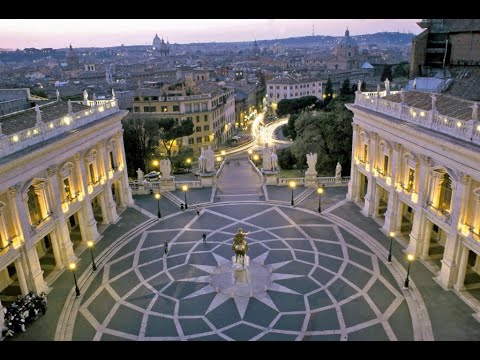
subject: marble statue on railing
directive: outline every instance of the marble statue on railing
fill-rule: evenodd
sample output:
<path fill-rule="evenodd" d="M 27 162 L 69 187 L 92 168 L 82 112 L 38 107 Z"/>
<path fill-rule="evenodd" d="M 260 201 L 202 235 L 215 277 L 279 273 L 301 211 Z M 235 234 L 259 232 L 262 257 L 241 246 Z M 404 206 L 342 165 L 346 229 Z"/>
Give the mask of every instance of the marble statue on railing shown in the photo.
<path fill-rule="evenodd" d="M 40 112 L 39 106 L 37 103 L 35 106 L 36 118 L 36 122 L 37 124 L 41 123 L 42 119 L 41 110 Z"/>
<path fill-rule="evenodd" d="M 401 103 L 404 104 L 405 102 L 405 92 L 403 87 L 400 92 L 401 99 Z"/>
<path fill-rule="evenodd" d="M 83 91 L 83 97 L 84 105 L 86 105 L 88 100 L 88 93 L 86 89 Z"/>
<path fill-rule="evenodd" d="M 262 160 L 263 158 L 262 169 L 265 171 L 271 171 L 272 169 L 272 165 L 271 152 L 268 146 L 268 143 L 265 143 L 265 145 L 262 151 Z"/>
<path fill-rule="evenodd" d="M 275 145 L 273 145 L 272 150 L 271 159 L 271 163 L 272 171 L 277 171 L 278 169 L 278 155 L 276 154 L 276 150 Z"/>
<path fill-rule="evenodd" d="M 205 151 L 203 147 L 201 147 L 201 153 L 198 159 L 199 167 L 199 171 L 202 173 L 204 173 L 206 168 L 206 164 Z"/>
<path fill-rule="evenodd" d="M 95 107 L 97 104 L 97 97 L 95 92 L 93 95 L 93 101 Z"/>
<path fill-rule="evenodd" d="M 137 180 L 139 181 L 143 181 L 144 179 L 144 173 L 139 167 L 137 171 L 136 170 L 137 174 Z"/>
<path fill-rule="evenodd" d="M 2 125 L 0 122 L 0 136 L 1 138 L 3 134 L 2 129 Z"/>
<path fill-rule="evenodd" d="M 381 88 L 379 84 L 377 84 L 377 96 L 380 97 L 380 94 Z"/>
<path fill-rule="evenodd" d="M 208 145 L 208 149 L 206 150 L 204 155 L 205 157 L 205 171 L 208 172 L 213 172 L 215 168 L 215 155 L 213 149 L 212 151 L 211 145 Z"/>
<path fill-rule="evenodd" d="M 416 90 L 416 85 L 417 87 L 416 82 L 416 77 L 413 81 L 413 89 Z"/>
<path fill-rule="evenodd" d="M 335 173 L 335 177 L 337 178 L 341 178 L 342 167 L 340 163 L 338 161 L 336 166 Z"/>
<path fill-rule="evenodd" d="M 361 92 L 362 80 L 358 80 L 357 91 L 360 92 Z"/>
<path fill-rule="evenodd" d="M 432 100 L 432 107 L 431 111 L 433 112 L 436 111 L 436 99 L 437 101 L 436 96 L 434 92 L 431 96 Z"/>
<path fill-rule="evenodd" d="M 112 100 L 115 100 L 116 98 L 116 96 L 114 88 L 112 86 L 112 92 L 111 90 L 112 96 Z"/>
<path fill-rule="evenodd" d="M 316 173 L 316 169 L 317 157 L 317 153 L 308 153 L 310 154 L 306 154 L 307 160 L 308 168 L 306 172 L 309 173 Z"/>
<path fill-rule="evenodd" d="M 476 121 L 479 120 L 478 117 L 478 103 L 476 102 L 475 101 L 472 107 L 471 105 L 472 111 L 472 119 Z"/>
<path fill-rule="evenodd" d="M 60 99 L 60 93 L 58 89 L 56 91 L 56 100 L 59 101 Z"/>
<path fill-rule="evenodd" d="M 69 114 L 72 114 L 73 112 L 72 103 L 70 99 L 67 102 L 67 109 Z"/>
<path fill-rule="evenodd" d="M 163 179 L 169 179 L 171 176 L 171 163 L 169 159 L 168 158 L 166 159 L 160 160 L 160 168 L 161 174 Z"/>
<path fill-rule="evenodd" d="M 390 82 L 388 78 L 387 77 L 384 83 L 385 83 L 386 94 L 387 96 L 390 95 Z"/>

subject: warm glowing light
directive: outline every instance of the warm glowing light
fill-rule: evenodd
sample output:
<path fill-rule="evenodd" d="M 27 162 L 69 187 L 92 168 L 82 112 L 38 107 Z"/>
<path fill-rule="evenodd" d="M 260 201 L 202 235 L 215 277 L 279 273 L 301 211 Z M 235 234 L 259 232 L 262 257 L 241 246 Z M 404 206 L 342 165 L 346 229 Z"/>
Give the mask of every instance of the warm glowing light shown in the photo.
<path fill-rule="evenodd" d="M 323 194 L 324 190 L 324 189 L 320 187 L 318 188 L 317 189 L 317 193 L 319 194 Z"/>
<path fill-rule="evenodd" d="M 459 121 L 458 120 L 456 124 L 459 129 L 462 125 L 463 124 Z"/>
<path fill-rule="evenodd" d="M 391 186 L 392 182 L 391 177 L 389 176 L 387 176 L 385 180 L 387 185 L 390 186 Z"/>
<path fill-rule="evenodd" d="M 446 118 L 444 118 L 444 123 L 447 123 L 448 121 L 448 119 Z"/>
<path fill-rule="evenodd" d="M 477 126 L 477 131 L 480 132 L 480 125 Z"/>
<path fill-rule="evenodd" d="M 158 166 L 159 165 L 159 161 L 157 160 L 153 160 L 152 163 L 153 166 Z"/>
<path fill-rule="evenodd" d="M 463 226 L 462 224 L 461 231 L 464 236 L 468 236 L 470 232 L 470 227 L 468 225 L 464 224 Z"/>
<path fill-rule="evenodd" d="M 54 128 L 54 124 L 52 123 L 50 123 L 49 126 L 52 130 Z"/>
<path fill-rule="evenodd" d="M 391 237 L 394 237 L 395 233 L 393 231 L 389 233 L 390 238 Z"/>
<path fill-rule="evenodd" d="M 67 115 L 64 119 L 64 123 L 67 125 L 69 125 L 71 121 L 69 117 Z"/>
<path fill-rule="evenodd" d="M 257 161 L 259 160 L 259 155 L 257 154 L 256 153 L 253 157 L 254 160 Z"/>
<path fill-rule="evenodd" d="M 156 192 L 155 197 L 158 201 L 159 200 L 161 196 L 158 192 L 157 194 Z"/>
<path fill-rule="evenodd" d="M 290 180 L 289 185 L 291 188 L 295 188 L 297 184 L 296 183 L 295 181 L 291 181 Z"/>
<path fill-rule="evenodd" d="M 72 270 L 74 270 L 76 268 L 76 264 L 72 262 L 72 263 L 69 264 L 69 268 Z"/>
<path fill-rule="evenodd" d="M 92 248 L 94 244 L 93 241 L 89 240 L 88 242 L 87 240 L 87 246 L 91 248 L 91 246 Z"/>
<path fill-rule="evenodd" d="M 104 107 L 102 106 L 101 105 L 98 109 L 99 112 L 103 112 L 104 111 Z"/>
<path fill-rule="evenodd" d="M 420 116 L 423 117 L 425 116 L 425 112 L 423 110 L 421 113 L 420 111 Z"/>
<path fill-rule="evenodd" d="M 221 156 L 217 156 L 216 159 L 219 163 L 222 159 Z"/>
<path fill-rule="evenodd" d="M 186 161 L 187 164 L 191 164 L 192 160 L 193 159 L 187 158 Z"/>
<path fill-rule="evenodd" d="M 407 257 L 408 262 L 409 261 L 413 261 L 415 257 L 414 256 L 413 254 L 408 254 Z"/>
<path fill-rule="evenodd" d="M 188 186 L 185 184 L 183 185 L 182 186 L 182 191 L 186 192 L 188 190 Z"/>
<path fill-rule="evenodd" d="M 413 118 L 414 116 L 415 118 L 417 114 L 414 110 L 412 113 Z"/>
<path fill-rule="evenodd" d="M 14 135 L 12 138 L 12 139 L 14 142 L 18 142 L 19 140 L 19 139 L 18 135 Z"/>
<path fill-rule="evenodd" d="M 225 156 L 226 152 L 225 150 L 222 150 L 221 153 L 222 156 Z"/>
<path fill-rule="evenodd" d="M 248 151 L 248 155 L 249 153 L 250 155 L 253 153 L 252 149 L 249 149 Z"/>

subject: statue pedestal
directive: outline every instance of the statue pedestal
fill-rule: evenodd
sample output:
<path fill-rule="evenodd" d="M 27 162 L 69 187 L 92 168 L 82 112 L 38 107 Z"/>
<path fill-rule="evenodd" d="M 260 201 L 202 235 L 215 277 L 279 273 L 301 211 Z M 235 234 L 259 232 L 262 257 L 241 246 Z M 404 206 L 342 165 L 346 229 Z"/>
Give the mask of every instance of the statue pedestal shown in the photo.
<path fill-rule="evenodd" d="M 265 185 L 277 185 L 278 181 L 278 171 L 266 171 L 262 170 L 265 180 Z"/>
<path fill-rule="evenodd" d="M 317 173 L 316 171 L 308 173 L 308 170 L 305 174 L 305 187 L 312 187 L 316 188 L 318 184 L 317 183 Z"/>
<path fill-rule="evenodd" d="M 160 184 L 160 191 L 175 191 L 175 183 L 173 175 L 172 177 L 166 178 L 160 178 L 159 182 Z"/>
<path fill-rule="evenodd" d="M 239 261 L 237 263 L 236 260 L 236 255 L 232 256 L 232 266 L 234 270 L 240 271 L 244 269 L 244 268 L 248 268 L 249 264 L 249 256 L 245 255 L 243 263 L 241 257 L 239 257 Z"/>
<path fill-rule="evenodd" d="M 202 188 L 207 187 L 213 187 L 213 186 L 215 182 L 215 172 L 210 172 L 212 173 L 198 173 L 201 185 Z"/>
<path fill-rule="evenodd" d="M 335 184 L 341 184 L 342 178 L 341 176 L 336 176 L 335 179 Z"/>

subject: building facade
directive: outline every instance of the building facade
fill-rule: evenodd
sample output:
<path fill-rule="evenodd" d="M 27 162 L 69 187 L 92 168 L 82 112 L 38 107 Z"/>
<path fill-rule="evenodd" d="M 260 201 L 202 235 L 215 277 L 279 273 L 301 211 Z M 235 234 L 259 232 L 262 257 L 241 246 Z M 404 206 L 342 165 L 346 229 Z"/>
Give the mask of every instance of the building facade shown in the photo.
<path fill-rule="evenodd" d="M 394 232 L 396 237 L 403 238 L 408 244 L 407 251 L 428 262 L 437 273 L 436 280 L 445 288 L 464 290 L 466 273 L 480 274 L 480 128 L 477 103 L 445 95 L 416 91 L 405 91 L 379 98 L 377 93 L 356 93 L 355 103 L 345 105 L 354 113 L 351 176 L 347 198 L 355 202 L 361 207 L 364 215 L 374 218 L 382 227 L 384 234 Z"/>
<path fill-rule="evenodd" d="M 0 117 L 0 241 L 0 293 L 14 282 L 18 282 L 20 294 L 49 292 L 45 272 L 61 269 L 76 261 L 75 249 L 90 240 L 97 242 L 101 237 L 96 224 L 112 224 L 119 220 L 118 211 L 133 203 L 128 182 L 121 121 L 128 111 L 119 110 L 115 99 L 99 105 L 88 106 L 59 100 Z M 0 323 L 4 313 L 0 301 Z M 50 260 L 45 264 L 45 257 L 53 259 L 53 270 Z"/>
<path fill-rule="evenodd" d="M 315 96 L 319 99 L 322 99 L 323 92 L 322 87 L 322 81 L 318 79 L 309 77 L 303 78 L 297 78 L 291 75 L 285 75 L 280 77 L 275 78 L 266 81 L 266 92 L 267 104 L 275 108 L 279 101 L 283 99 L 294 99 L 306 96 Z"/>
<path fill-rule="evenodd" d="M 234 89 L 227 87 L 221 87 L 215 84 L 205 84 L 205 86 L 198 86 L 196 95 L 187 95 L 184 89 L 169 93 L 165 93 L 162 89 L 138 89 L 134 96 L 132 104 L 132 113 L 128 116 L 133 119 L 150 118 L 173 118 L 178 121 L 190 119 L 194 125 L 194 131 L 192 135 L 177 139 L 171 149 L 181 146 L 191 147 L 195 155 L 199 155 L 201 146 L 207 148 L 210 144 L 214 150 L 222 143 L 232 136 L 234 130 L 235 116 L 235 100 Z"/>

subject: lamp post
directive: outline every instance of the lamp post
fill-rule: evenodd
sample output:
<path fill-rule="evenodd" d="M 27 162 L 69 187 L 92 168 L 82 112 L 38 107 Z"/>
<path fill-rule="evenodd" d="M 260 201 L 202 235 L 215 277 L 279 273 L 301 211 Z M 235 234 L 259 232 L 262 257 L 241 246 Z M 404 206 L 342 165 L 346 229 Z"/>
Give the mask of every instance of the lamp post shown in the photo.
<path fill-rule="evenodd" d="M 253 156 L 253 160 L 256 167 L 257 165 L 257 163 L 259 159 L 259 155 L 258 154 L 254 154 Z"/>
<path fill-rule="evenodd" d="M 318 211 L 318 213 L 321 213 L 321 196 L 324 192 L 325 191 L 325 187 L 324 183 L 321 187 L 317 188 L 317 192 L 319 196 Z"/>
<path fill-rule="evenodd" d="M 92 264 L 92 269 L 95 273 L 97 269 L 97 267 L 94 260 L 93 251 L 93 245 L 94 245 L 93 241 L 87 241 L 87 245 L 90 249 Z"/>
<path fill-rule="evenodd" d="M 296 183 L 295 181 L 291 181 L 290 180 L 289 185 L 291 189 L 291 206 L 294 206 L 294 190 L 296 187 Z"/>
<path fill-rule="evenodd" d="M 157 199 L 157 215 L 160 220 L 161 217 L 161 213 L 159 204 L 160 198 L 160 193 L 157 193 L 153 196 L 155 196 L 155 199 Z"/>
<path fill-rule="evenodd" d="M 404 284 L 404 289 L 408 289 L 409 287 L 409 275 L 411 262 L 414 260 L 414 255 L 412 254 L 408 254 L 407 256 L 408 264 L 407 271 L 407 275 Z"/>
<path fill-rule="evenodd" d="M 159 166 L 159 162 L 158 160 L 154 160 L 153 159 L 152 164 L 155 168 L 155 171 Z"/>
<path fill-rule="evenodd" d="M 392 251 L 392 246 L 393 238 L 395 234 L 394 232 L 390 232 L 389 234 L 390 238 L 390 244 L 388 257 L 387 262 L 390 263 L 391 263 Z"/>
<path fill-rule="evenodd" d="M 188 187 L 185 183 L 182 187 L 182 191 L 184 191 L 185 207 L 185 209 L 188 209 L 187 199 L 187 195 Z"/>
<path fill-rule="evenodd" d="M 252 153 L 253 155 L 253 150 L 252 149 L 248 149 L 249 158 L 251 159 Z"/>
<path fill-rule="evenodd" d="M 78 287 L 76 278 L 75 273 L 76 264 L 72 262 L 69 265 L 70 270 L 72 270 L 72 272 L 74 279 L 75 285 L 76 297 L 80 297 L 81 295 L 81 293 Z"/>
<path fill-rule="evenodd" d="M 187 158 L 186 160 L 187 168 L 189 171 L 191 166 L 192 160 L 191 158 L 190 158 Z"/>

